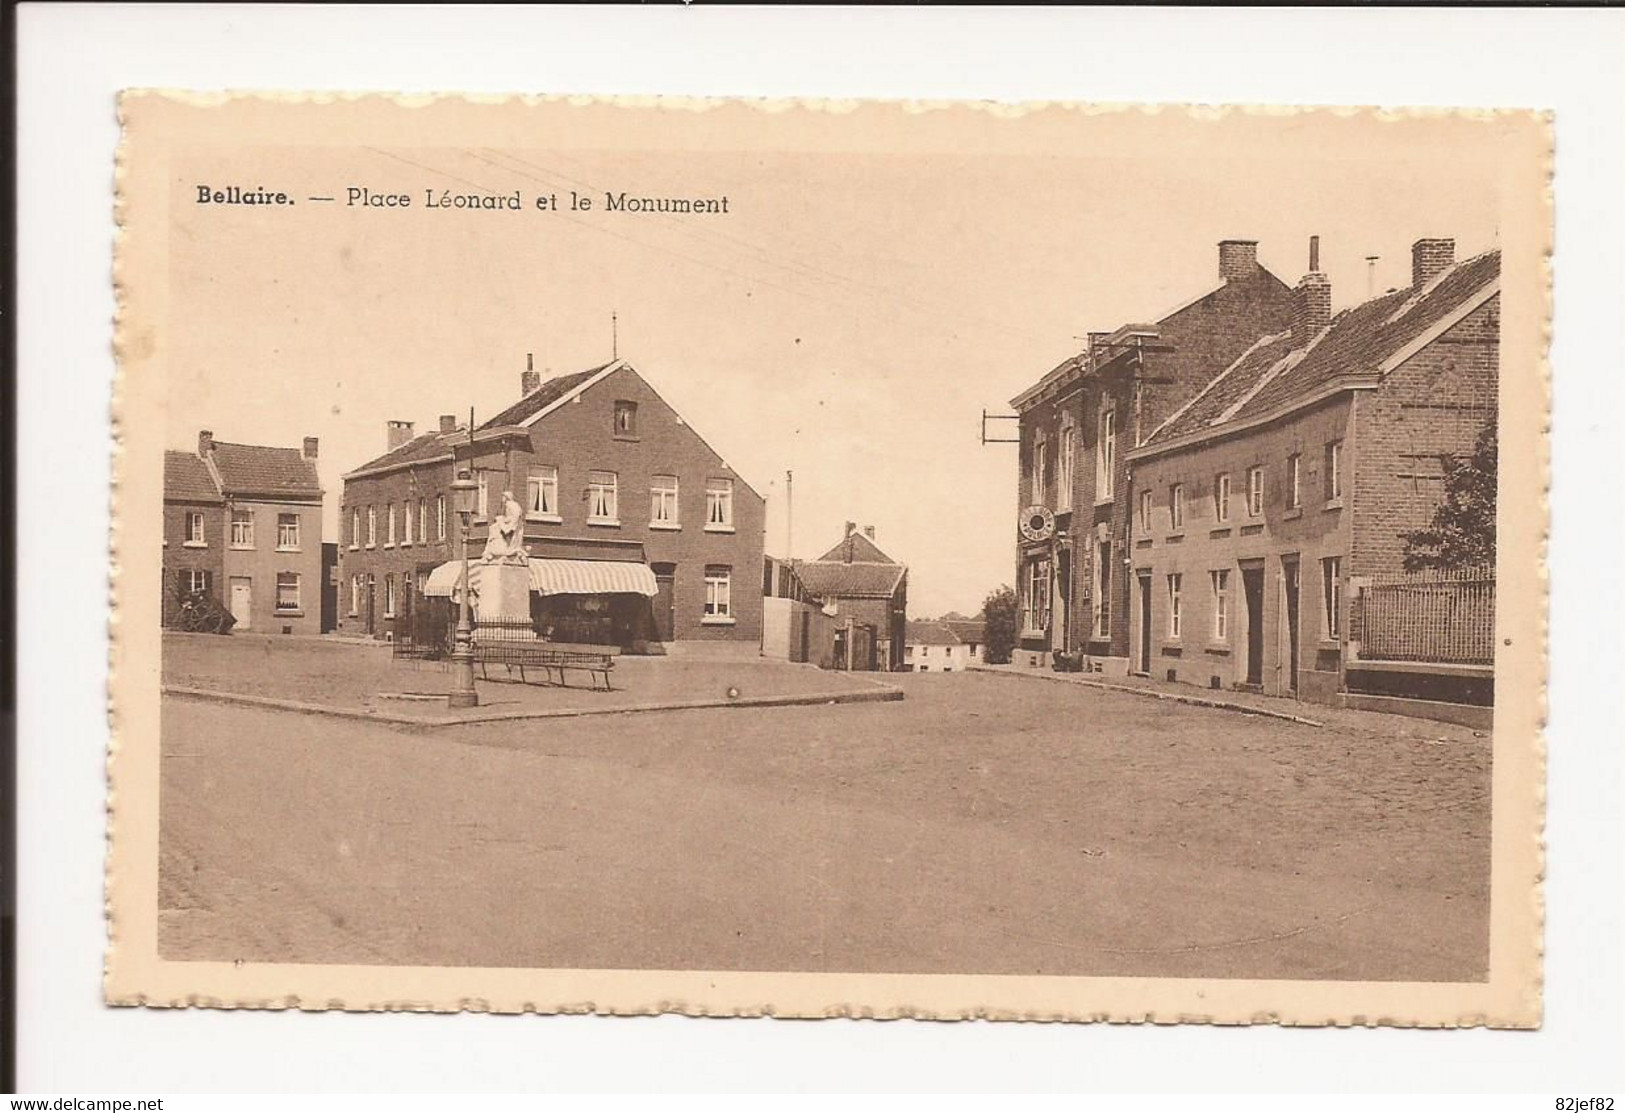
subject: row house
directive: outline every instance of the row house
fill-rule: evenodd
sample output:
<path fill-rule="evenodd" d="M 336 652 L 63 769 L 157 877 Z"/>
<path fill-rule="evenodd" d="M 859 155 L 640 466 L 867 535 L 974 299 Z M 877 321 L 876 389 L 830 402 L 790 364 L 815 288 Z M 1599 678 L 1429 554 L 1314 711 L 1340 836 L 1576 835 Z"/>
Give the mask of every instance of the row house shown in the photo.
<path fill-rule="evenodd" d="M 1498 388 L 1499 254 L 1496 250 L 1457 263 L 1451 239 L 1423 239 L 1414 244 L 1411 285 L 1332 315 L 1330 282 L 1319 272 L 1313 240 L 1310 268 L 1294 292 L 1290 325 L 1259 338 L 1126 454 L 1132 473 L 1132 669 L 1162 679 L 1337 703 L 1363 664 L 1355 598 L 1371 581 L 1401 574 L 1405 533 L 1426 526 L 1443 495 L 1443 456 L 1467 456 L 1484 424 L 1494 420 Z"/>
<path fill-rule="evenodd" d="M 477 560 L 489 525 L 508 492 L 524 507 L 524 542 L 533 560 L 532 618 L 552 640 L 616 644 L 631 651 L 657 644 L 674 651 L 707 644 L 724 652 L 759 653 L 765 500 L 664 401 L 632 365 L 620 359 L 599 367 L 546 380 L 529 368 L 522 374 L 520 400 L 471 430 L 444 416 L 436 431 L 417 437 L 409 422 L 390 422 L 388 452 L 345 475 L 341 597 L 349 592 L 344 627 L 375 637 L 394 637 L 421 608 L 432 574 L 455 558 L 458 528 L 450 486 L 456 473 L 468 469 L 479 487 L 469 550 Z M 652 577 L 653 598 L 642 590 Z"/>
<path fill-rule="evenodd" d="M 1128 324 L 1110 333 L 1090 333 L 1086 350 L 1060 364 L 1011 401 L 1021 423 L 1016 568 L 1022 630 L 1012 660 L 1029 665 L 1046 665 L 1054 651 L 1087 656 L 1101 671 L 1127 671 L 1130 645 L 1129 586 L 1124 575 L 1130 522 L 1128 452 L 1205 385 L 1215 366 L 1225 366 L 1263 335 L 1284 327 L 1291 311 L 1292 289 L 1258 263 L 1256 240 L 1225 240 L 1218 245 L 1219 284 L 1149 323 Z"/>
<path fill-rule="evenodd" d="M 202 431 L 195 452 L 167 451 L 165 456 L 163 592 L 163 621 L 174 625 L 182 595 L 206 590 L 230 608 L 237 630 L 305 634 L 321 633 L 323 574 L 321 530 L 323 495 L 316 469 L 318 441 L 307 436 L 301 448 L 239 444 L 215 440 L 211 431 Z"/>
<path fill-rule="evenodd" d="M 904 671 L 949 673 L 967 671 L 984 661 L 985 628 L 983 623 L 970 621 L 911 620 L 907 623 Z"/>

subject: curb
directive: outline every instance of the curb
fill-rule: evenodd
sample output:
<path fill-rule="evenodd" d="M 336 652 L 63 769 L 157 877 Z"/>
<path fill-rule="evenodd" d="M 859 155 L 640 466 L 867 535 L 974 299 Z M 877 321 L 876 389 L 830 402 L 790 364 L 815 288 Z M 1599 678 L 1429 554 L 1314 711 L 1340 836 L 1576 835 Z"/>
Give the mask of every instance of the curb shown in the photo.
<path fill-rule="evenodd" d="M 1038 680 L 1137 695 L 1156 699 L 1256 716 L 1272 718 L 1318 728 L 1325 728 L 1325 722 L 1284 712 L 1201 696 L 1159 691 L 1130 685 L 1121 685 L 1081 678 L 1070 679 L 1044 672 L 1017 672 L 983 666 L 973 666 L 971 671 L 987 674 Z"/>
<path fill-rule="evenodd" d="M 901 687 L 870 680 L 874 690 L 833 693 L 746 697 L 732 700 L 712 699 L 615 706 L 481 712 L 443 719 L 431 719 L 258 696 L 201 688 L 163 685 L 160 694 L 212 702 L 418 728 L 439 728 L 488 723 L 720 708 L 788 707 L 902 701 L 905 697 Z"/>

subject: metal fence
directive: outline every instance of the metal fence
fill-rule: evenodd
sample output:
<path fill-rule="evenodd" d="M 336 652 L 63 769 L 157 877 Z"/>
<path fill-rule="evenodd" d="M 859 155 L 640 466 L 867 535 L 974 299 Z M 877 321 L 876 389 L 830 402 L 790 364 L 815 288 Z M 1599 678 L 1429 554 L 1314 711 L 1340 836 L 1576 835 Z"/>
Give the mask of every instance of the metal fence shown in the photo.
<path fill-rule="evenodd" d="M 1449 572 L 1432 571 L 1364 586 L 1356 601 L 1361 659 L 1491 665 L 1494 659 L 1494 624 L 1495 584 L 1493 572 L 1482 568 Z"/>

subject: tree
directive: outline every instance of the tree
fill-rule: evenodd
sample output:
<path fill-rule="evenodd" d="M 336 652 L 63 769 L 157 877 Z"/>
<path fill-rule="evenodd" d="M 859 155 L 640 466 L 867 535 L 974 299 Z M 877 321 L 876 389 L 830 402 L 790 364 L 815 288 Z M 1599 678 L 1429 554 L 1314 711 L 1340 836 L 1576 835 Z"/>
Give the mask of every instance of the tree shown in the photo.
<path fill-rule="evenodd" d="M 989 664 L 1007 664 L 1018 639 L 1019 629 L 1019 617 L 1017 600 L 1013 589 L 1007 585 L 999 588 L 987 596 L 982 609 L 982 618 L 985 624 L 986 659 Z"/>
<path fill-rule="evenodd" d="M 1436 509 L 1429 527 L 1402 534 L 1406 548 L 1403 567 L 1408 571 L 1427 569 L 1448 570 L 1494 566 L 1496 545 L 1496 511 L 1498 447 L 1496 419 L 1492 416 L 1477 438 L 1472 454 L 1464 460 L 1447 453 L 1440 457 L 1445 479 L 1444 499 Z"/>

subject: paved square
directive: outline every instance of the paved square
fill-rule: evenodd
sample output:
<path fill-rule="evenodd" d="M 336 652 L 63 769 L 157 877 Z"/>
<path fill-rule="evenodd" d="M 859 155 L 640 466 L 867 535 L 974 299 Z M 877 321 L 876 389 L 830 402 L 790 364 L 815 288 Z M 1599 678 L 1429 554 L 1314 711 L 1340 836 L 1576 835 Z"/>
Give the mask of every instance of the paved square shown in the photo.
<path fill-rule="evenodd" d="M 367 723 L 165 698 L 163 724 L 160 948 L 166 958 L 326 963 L 1368 979 L 1479 980 L 1487 972 L 1490 740 L 1460 728 L 1376 715 L 1344 715 L 1324 729 L 1068 685 L 972 674 L 902 677 L 904 702 L 822 708 L 741 708 L 449 727 L 424 735 Z"/>

